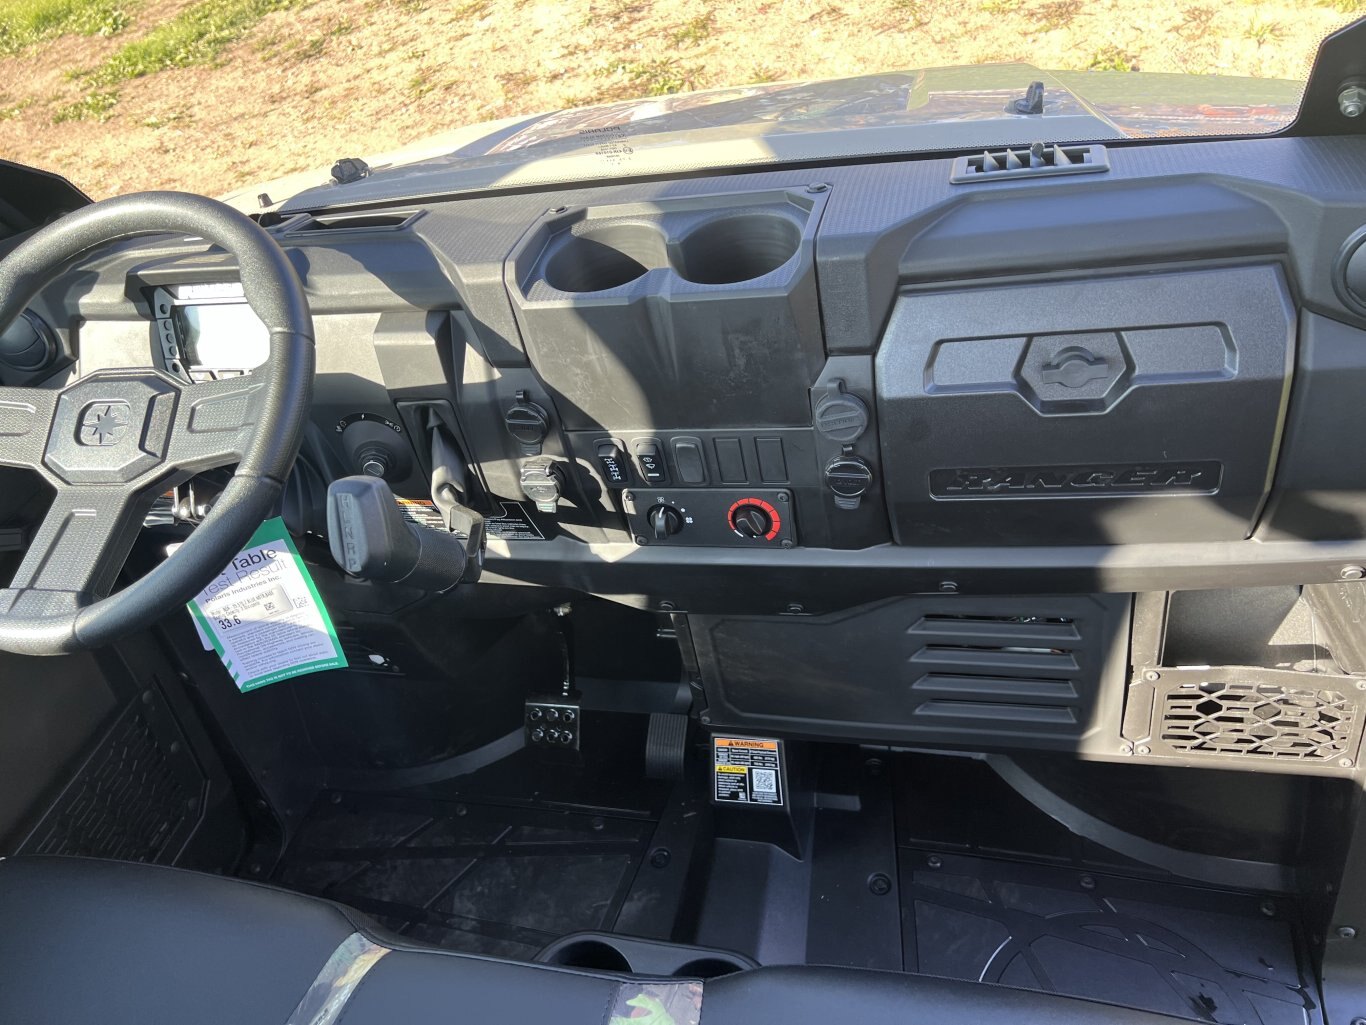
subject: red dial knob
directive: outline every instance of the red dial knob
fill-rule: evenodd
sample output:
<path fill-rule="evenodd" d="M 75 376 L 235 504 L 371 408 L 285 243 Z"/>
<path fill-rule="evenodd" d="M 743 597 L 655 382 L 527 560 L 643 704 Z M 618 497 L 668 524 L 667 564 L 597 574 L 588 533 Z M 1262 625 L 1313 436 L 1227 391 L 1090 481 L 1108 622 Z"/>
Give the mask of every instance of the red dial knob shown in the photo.
<path fill-rule="evenodd" d="M 776 508 L 767 502 L 757 498 L 746 498 L 736 502 L 729 508 L 727 516 L 729 525 L 733 532 L 743 538 L 770 540 L 776 538 L 781 528 L 781 518 Z"/>

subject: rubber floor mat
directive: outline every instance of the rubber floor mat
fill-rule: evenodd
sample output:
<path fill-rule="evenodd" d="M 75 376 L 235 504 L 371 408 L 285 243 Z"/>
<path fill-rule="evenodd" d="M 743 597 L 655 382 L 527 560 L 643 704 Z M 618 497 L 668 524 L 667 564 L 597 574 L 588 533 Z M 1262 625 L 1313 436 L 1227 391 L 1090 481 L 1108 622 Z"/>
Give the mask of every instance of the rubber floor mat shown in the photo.
<path fill-rule="evenodd" d="M 485 804 L 448 802 L 404 797 L 334 794 L 324 796 L 309 815 L 272 878 L 278 885 L 334 899 L 368 913 L 386 927 L 416 940 L 468 952 L 526 959 L 565 933 L 611 928 L 643 856 L 655 824 L 650 820 Z"/>
<path fill-rule="evenodd" d="M 1322 1020 L 1301 967 L 1301 936 L 1294 905 L 1258 896 L 1047 866 L 902 848 L 900 855 L 903 944 L 906 971 L 1061 993 L 1227 1025 L 1312 1025 Z"/>

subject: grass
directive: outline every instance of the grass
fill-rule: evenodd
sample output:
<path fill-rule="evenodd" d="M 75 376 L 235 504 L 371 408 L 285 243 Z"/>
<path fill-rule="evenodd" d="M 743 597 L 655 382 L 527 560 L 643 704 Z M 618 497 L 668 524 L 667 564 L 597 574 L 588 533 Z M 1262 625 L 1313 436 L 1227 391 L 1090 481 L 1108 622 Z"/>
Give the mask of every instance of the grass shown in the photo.
<path fill-rule="evenodd" d="M 113 36 L 126 29 L 132 20 L 127 8 L 114 0 L 0 0 L 0 54 L 14 54 L 34 44 L 69 33 L 91 36 Z"/>
<path fill-rule="evenodd" d="M 1051 0 L 1037 6 L 1032 13 L 1036 15 L 1040 29 L 1045 32 L 1054 31 L 1068 26 L 1085 7 L 1083 0 Z"/>
<path fill-rule="evenodd" d="M 1281 39 L 1284 35 L 1284 27 L 1277 22 L 1264 20 L 1254 17 L 1245 32 L 1245 37 L 1255 42 L 1259 47 L 1266 44 Z"/>
<path fill-rule="evenodd" d="M 116 91 L 95 91 L 76 101 L 57 108 L 52 117 L 53 124 L 59 124 L 72 121 L 92 120 L 106 121 L 110 118 L 119 99 Z"/>
<path fill-rule="evenodd" d="M 1100 71 L 1138 71 L 1137 59 L 1131 54 L 1114 45 L 1106 45 L 1093 53 L 1087 65 L 1087 70 Z"/>
<path fill-rule="evenodd" d="M 81 77 L 93 88 L 100 89 L 169 69 L 209 63 L 267 14 L 298 6 L 304 0 L 204 0 L 153 29 L 144 36 L 122 47 L 93 70 Z"/>
<path fill-rule="evenodd" d="M 685 66 L 676 58 L 658 58 L 645 61 L 615 63 L 604 70 L 602 74 L 619 76 L 628 87 L 622 95 L 651 96 L 668 95 L 700 87 L 698 81 L 701 69 L 694 66 Z"/>
<path fill-rule="evenodd" d="M 677 45 L 696 44 L 701 42 L 710 36 L 712 30 L 714 17 L 711 11 L 692 19 L 672 32 L 672 40 Z"/>

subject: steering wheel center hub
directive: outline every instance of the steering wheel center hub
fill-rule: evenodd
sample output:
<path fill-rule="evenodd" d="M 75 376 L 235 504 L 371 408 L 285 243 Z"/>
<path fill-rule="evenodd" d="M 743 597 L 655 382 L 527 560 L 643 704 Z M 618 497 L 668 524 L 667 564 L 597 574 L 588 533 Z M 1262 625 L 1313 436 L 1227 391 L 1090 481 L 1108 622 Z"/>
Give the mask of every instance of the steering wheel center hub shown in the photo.
<path fill-rule="evenodd" d="M 46 467 L 68 484 L 130 483 L 163 463 L 180 389 L 153 371 L 141 370 L 119 371 L 98 371 L 73 384 L 58 396 L 43 462 Z"/>

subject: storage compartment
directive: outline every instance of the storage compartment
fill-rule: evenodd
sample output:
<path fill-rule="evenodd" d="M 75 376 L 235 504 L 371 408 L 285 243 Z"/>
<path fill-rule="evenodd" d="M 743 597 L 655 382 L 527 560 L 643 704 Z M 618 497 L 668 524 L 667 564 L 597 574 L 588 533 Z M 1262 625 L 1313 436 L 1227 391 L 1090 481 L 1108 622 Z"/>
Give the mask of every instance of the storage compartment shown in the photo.
<path fill-rule="evenodd" d="M 735 952 L 603 933 L 583 932 L 563 937 L 542 950 L 536 957 L 537 962 L 576 968 L 622 972 L 648 976 L 711 979 L 758 967 L 756 961 Z"/>
<path fill-rule="evenodd" d="M 1074 749 L 1095 727 L 1116 724 L 1123 687 L 1129 602 L 1127 595 L 1018 597 L 923 597 L 895 599 L 821 617 L 688 617 L 712 728 L 876 741 Z"/>
<path fill-rule="evenodd" d="M 1286 284 L 1278 267 L 1248 267 L 907 294 L 899 298 L 876 359 L 879 424 L 889 510 L 897 542 L 917 545 L 1084 544 L 1240 540 L 1248 535 L 1269 489 L 1292 365 L 1295 318 Z"/>
<path fill-rule="evenodd" d="M 549 389 L 567 430 L 646 431 L 672 429 L 807 427 L 811 421 L 808 394 L 825 361 L 814 265 L 814 234 L 828 193 L 773 191 L 667 199 L 655 203 L 573 208 L 550 213 L 530 228 L 506 262 L 505 278 L 531 362 Z"/>

